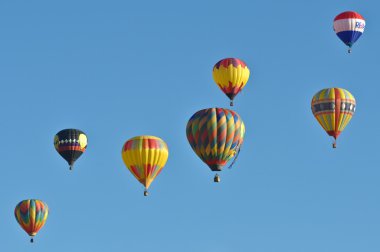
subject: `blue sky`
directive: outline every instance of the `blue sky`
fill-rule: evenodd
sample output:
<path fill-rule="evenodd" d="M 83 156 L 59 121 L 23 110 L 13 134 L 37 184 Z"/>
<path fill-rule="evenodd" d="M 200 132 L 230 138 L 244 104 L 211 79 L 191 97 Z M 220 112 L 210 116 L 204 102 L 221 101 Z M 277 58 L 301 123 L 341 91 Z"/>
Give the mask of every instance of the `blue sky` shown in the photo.
<path fill-rule="evenodd" d="M 0 226 L 0 250 L 9 252 L 30 251 L 185 251 L 240 251 L 281 252 L 379 251 L 380 222 L 378 132 L 379 114 L 376 99 L 380 89 L 378 84 L 380 24 L 377 1 L 247 1 L 69 1 L 0 1 L 0 85 L 1 127 Z M 242 58 L 251 69 L 251 78 L 242 93 L 237 96 L 233 109 L 241 115 L 247 130 L 244 146 L 234 168 L 221 172 L 222 183 L 212 183 L 213 174 L 193 152 L 186 138 L 185 129 L 187 121 L 194 112 L 207 107 L 228 107 L 229 101 L 213 82 L 211 71 L 214 64 L 225 56 Z M 123 165 L 120 148 L 127 139 L 140 134 L 156 135 L 166 140 L 170 151 L 168 163 L 161 174 L 152 184 L 149 197 L 143 197 L 143 188 Z M 346 88 L 357 98 L 356 114 L 339 139 L 337 149 L 331 149 L 331 141 L 312 115 L 310 105 L 311 97 L 320 89 L 336 86 Z M 39 198 L 49 205 L 50 213 L 46 224 L 32 244 L 13 216 L 14 205 L 25 198 Z M 67 164 L 56 152 L 53 145 L 53 137 L 59 130 L 70 127 L 82 129 L 88 135 L 89 143 L 86 153 L 77 161 L 74 171 L 69 172 Z M 367 22 L 366 30 L 349 55 L 344 45 L 331 30 L 334 16 L 346 10 L 355 10 L 364 16 Z"/>

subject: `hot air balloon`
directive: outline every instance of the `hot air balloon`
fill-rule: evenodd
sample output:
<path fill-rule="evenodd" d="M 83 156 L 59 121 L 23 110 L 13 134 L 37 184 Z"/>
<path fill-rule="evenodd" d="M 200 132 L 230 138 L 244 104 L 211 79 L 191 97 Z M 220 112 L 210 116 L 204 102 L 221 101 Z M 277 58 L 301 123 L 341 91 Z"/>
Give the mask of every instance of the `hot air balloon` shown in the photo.
<path fill-rule="evenodd" d="M 196 112 L 189 120 L 186 128 L 187 138 L 192 148 L 201 160 L 208 165 L 211 170 L 216 172 L 221 171 L 224 166 L 238 153 L 243 142 L 245 131 L 245 126 L 242 120 L 238 114 L 231 110 L 220 108 L 208 108 Z M 214 182 L 219 182 L 220 178 L 217 173 L 214 178 Z"/>
<path fill-rule="evenodd" d="M 334 138 L 333 148 L 336 148 L 336 141 L 338 137 L 347 125 L 351 119 L 355 111 L 356 107 L 356 102 L 354 96 L 348 91 L 344 89 L 340 88 L 328 88 L 322 90 L 315 94 L 311 102 L 311 108 L 314 115 L 320 124 L 328 134 Z"/>
<path fill-rule="evenodd" d="M 349 47 L 347 52 L 351 53 L 351 48 L 356 41 L 357 41 L 364 31 L 365 27 L 365 21 L 363 17 L 359 13 L 351 11 L 347 11 L 340 14 L 335 17 L 333 27 L 335 32 L 340 39 Z"/>
<path fill-rule="evenodd" d="M 250 72 L 247 66 L 242 60 L 235 58 L 225 58 L 216 63 L 213 68 L 213 78 L 216 83 L 219 87 L 230 99 L 230 106 L 233 106 L 233 101 L 235 97 L 243 88 L 246 84 L 249 78 Z"/>
<path fill-rule="evenodd" d="M 83 153 L 87 147 L 87 137 L 83 131 L 76 129 L 64 129 L 57 133 L 54 138 L 54 144 L 55 148 L 60 155 L 67 161 L 69 165 L 69 169 L 72 170 L 74 163 Z"/>
<path fill-rule="evenodd" d="M 24 230 L 31 238 L 30 242 L 33 242 L 33 238 L 44 225 L 47 219 L 48 215 L 48 208 L 47 204 L 42 201 L 34 199 L 28 199 L 20 202 L 16 207 L 14 212 L 17 221 Z"/>
<path fill-rule="evenodd" d="M 122 158 L 125 164 L 129 170 L 135 177 L 145 188 L 144 192 L 144 196 L 148 196 L 148 189 L 153 181 L 160 173 L 164 167 L 167 161 L 169 155 L 167 144 L 161 139 L 157 137 L 153 136 L 137 136 L 128 140 L 123 146 L 122 151 Z"/>

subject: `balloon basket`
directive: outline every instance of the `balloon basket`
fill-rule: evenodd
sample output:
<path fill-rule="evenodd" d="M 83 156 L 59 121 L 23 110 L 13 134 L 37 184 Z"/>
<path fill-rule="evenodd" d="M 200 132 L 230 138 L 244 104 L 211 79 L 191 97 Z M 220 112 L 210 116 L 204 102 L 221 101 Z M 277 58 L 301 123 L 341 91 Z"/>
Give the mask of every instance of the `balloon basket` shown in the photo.
<path fill-rule="evenodd" d="M 144 190 L 144 196 L 148 196 L 149 194 L 147 190 Z"/>
<path fill-rule="evenodd" d="M 338 147 L 337 146 L 335 142 L 332 144 L 333 149 L 334 148 Z"/>
<path fill-rule="evenodd" d="M 232 99 L 230 102 L 230 106 L 233 106 L 234 105 Z"/>
<path fill-rule="evenodd" d="M 34 241 L 33 236 L 32 238 L 31 236 L 30 243 L 33 243 Z"/>
<path fill-rule="evenodd" d="M 216 174 L 214 178 L 214 182 L 217 183 L 221 182 L 220 181 L 220 178 L 218 174 Z"/>

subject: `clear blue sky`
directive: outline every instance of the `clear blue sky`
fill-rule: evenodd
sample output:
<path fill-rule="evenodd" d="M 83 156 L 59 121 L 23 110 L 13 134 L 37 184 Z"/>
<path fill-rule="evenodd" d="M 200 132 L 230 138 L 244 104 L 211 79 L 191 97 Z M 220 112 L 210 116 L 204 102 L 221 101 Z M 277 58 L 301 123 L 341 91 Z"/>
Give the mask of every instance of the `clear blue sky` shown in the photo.
<path fill-rule="evenodd" d="M 380 248 L 379 153 L 379 114 L 377 102 L 380 90 L 378 76 L 379 69 L 380 5 L 377 1 L 279 1 L 200 1 L 4 1 L 0 2 L 0 103 L 1 111 L 0 250 L 10 252 L 31 251 L 42 252 L 123 251 L 192 252 L 196 251 L 325 252 L 378 252 Z M 213 174 L 193 152 L 186 139 L 185 129 L 187 121 L 194 112 L 207 107 L 228 107 L 229 101 L 213 82 L 211 71 L 214 64 L 225 56 L 242 58 L 251 69 L 251 78 L 242 93 L 237 96 L 234 109 L 242 116 L 247 128 L 244 146 L 234 168 L 221 173 L 222 183 L 212 183 Z M 120 148 L 127 139 L 140 134 L 158 135 L 168 143 L 170 154 L 167 165 L 152 185 L 150 197 L 143 197 L 143 188 L 123 165 Z M 335 86 L 346 88 L 357 98 L 356 114 L 340 137 L 337 150 L 331 148 L 331 141 L 312 115 L 310 108 L 311 97 L 320 89 Z M 32 245 L 14 218 L 13 211 L 16 204 L 25 198 L 38 198 L 48 203 L 50 212 L 47 222 Z M 87 151 L 77 162 L 73 172 L 69 172 L 67 163 L 55 152 L 52 139 L 59 130 L 69 127 L 79 128 L 88 134 L 89 142 Z M 366 30 L 349 55 L 344 45 L 331 30 L 334 16 L 346 10 L 353 10 L 362 14 L 367 20 Z"/>

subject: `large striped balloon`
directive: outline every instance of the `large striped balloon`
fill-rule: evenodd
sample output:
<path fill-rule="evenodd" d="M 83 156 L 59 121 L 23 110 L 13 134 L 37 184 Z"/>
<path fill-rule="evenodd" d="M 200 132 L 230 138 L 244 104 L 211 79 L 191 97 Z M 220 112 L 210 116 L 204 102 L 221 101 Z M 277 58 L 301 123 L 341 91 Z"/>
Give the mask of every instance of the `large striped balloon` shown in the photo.
<path fill-rule="evenodd" d="M 147 196 L 147 190 L 152 182 L 160 173 L 164 167 L 167 161 L 169 155 L 167 144 L 161 139 L 157 137 L 153 136 L 147 136 L 139 136 L 129 139 L 124 145 L 122 149 L 122 158 L 125 164 L 129 170 L 135 177 L 139 182 L 145 186 L 145 190 L 144 195 Z"/>
<path fill-rule="evenodd" d="M 228 161 L 235 156 L 243 142 L 245 131 L 245 126 L 242 120 L 238 114 L 232 110 L 220 108 L 211 108 L 198 111 L 188 120 L 186 131 L 188 140 L 193 150 L 203 162 L 207 164 L 212 171 L 221 171 Z"/>
<path fill-rule="evenodd" d="M 73 166 L 75 161 L 84 153 L 87 147 L 87 137 L 83 131 L 76 129 L 64 129 L 57 133 L 54 138 L 54 145 L 57 152 L 68 162 L 70 170 L 71 170 Z"/>
<path fill-rule="evenodd" d="M 333 28 L 337 35 L 349 48 L 348 52 L 351 52 L 351 48 L 353 44 L 357 41 L 364 31 L 365 27 L 365 23 L 366 24 L 364 19 L 359 13 L 351 11 L 346 11 L 336 16 L 334 20 Z"/>
<path fill-rule="evenodd" d="M 225 58 L 216 63 L 213 68 L 213 78 L 216 83 L 223 92 L 229 97 L 231 101 L 230 105 L 232 106 L 234 97 L 243 89 L 249 79 L 250 71 L 247 66 L 242 60 L 235 58 Z"/>
<path fill-rule="evenodd" d="M 34 199 L 27 199 L 29 200 L 24 200 L 19 203 L 16 207 L 14 213 L 17 221 L 20 225 L 31 238 L 31 242 L 33 242 L 33 238 L 44 225 L 47 219 L 48 215 L 48 208 L 47 204 L 42 201 Z"/>
<path fill-rule="evenodd" d="M 356 107 L 356 102 L 354 96 L 348 91 L 344 89 L 340 88 L 328 88 L 322 90 L 315 94 L 311 102 L 311 108 L 313 113 L 315 117 L 326 132 L 336 140 L 341 133 L 347 125 L 351 119 L 355 111 Z M 333 147 L 336 147 L 336 144 L 334 143 Z"/>

